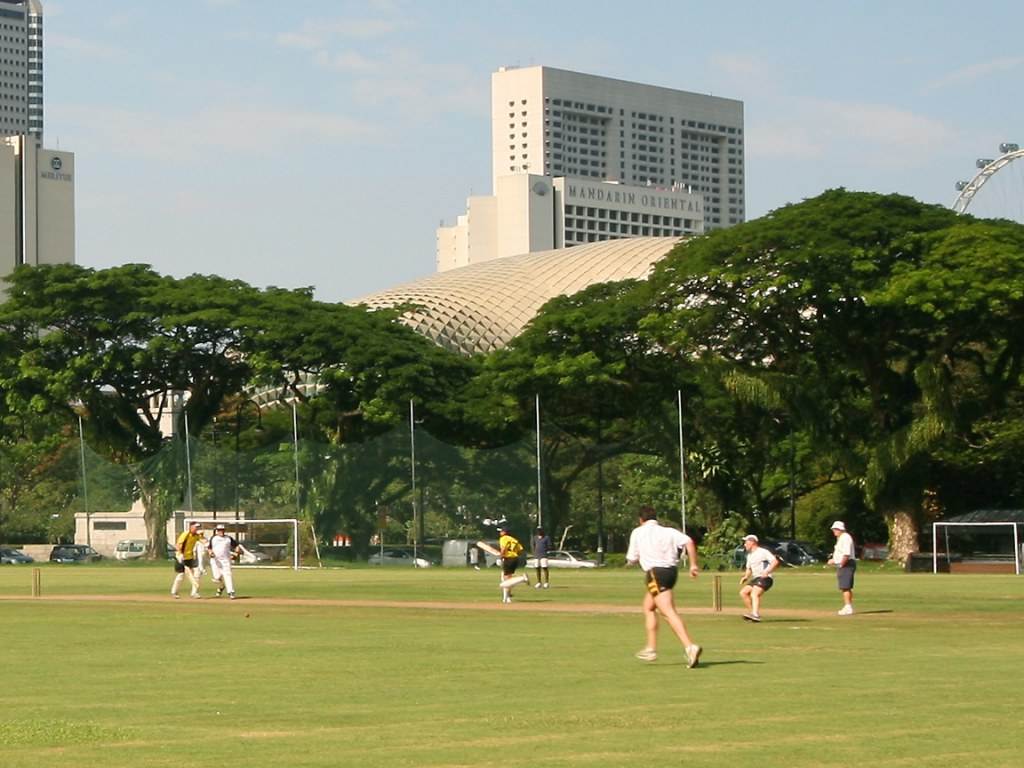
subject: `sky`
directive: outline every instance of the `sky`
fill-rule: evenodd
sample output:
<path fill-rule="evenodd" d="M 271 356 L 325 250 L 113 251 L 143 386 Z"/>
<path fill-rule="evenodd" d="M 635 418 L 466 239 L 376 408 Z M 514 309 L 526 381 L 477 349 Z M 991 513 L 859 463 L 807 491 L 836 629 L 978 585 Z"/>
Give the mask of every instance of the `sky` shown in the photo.
<path fill-rule="evenodd" d="M 75 152 L 77 263 L 98 269 L 139 261 L 170 275 L 216 274 L 261 286 L 312 287 L 321 301 L 347 301 L 433 273 L 436 226 L 464 212 L 467 196 L 490 193 L 490 74 L 499 67 L 542 65 L 741 100 L 745 108 L 747 220 L 835 187 L 909 195 L 927 203 L 952 204 L 956 180 L 972 178 L 975 158 L 997 156 L 1000 142 L 1024 143 L 1024 56 L 1018 4 L 998 1 L 895 0 L 746 2 L 527 0 L 501 4 L 486 0 L 301 0 L 138 0 L 116 3 L 44 0 L 44 145 Z"/>

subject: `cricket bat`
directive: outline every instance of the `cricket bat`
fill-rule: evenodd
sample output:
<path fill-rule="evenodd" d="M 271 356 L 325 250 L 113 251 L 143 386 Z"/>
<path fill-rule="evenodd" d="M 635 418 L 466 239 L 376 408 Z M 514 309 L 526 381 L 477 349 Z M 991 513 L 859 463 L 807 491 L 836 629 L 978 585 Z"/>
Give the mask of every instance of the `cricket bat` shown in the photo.
<path fill-rule="evenodd" d="M 501 557 L 501 552 L 496 548 L 490 545 L 483 541 L 477 541 L 475 546 L 484 551 L 496 557 Z"/>

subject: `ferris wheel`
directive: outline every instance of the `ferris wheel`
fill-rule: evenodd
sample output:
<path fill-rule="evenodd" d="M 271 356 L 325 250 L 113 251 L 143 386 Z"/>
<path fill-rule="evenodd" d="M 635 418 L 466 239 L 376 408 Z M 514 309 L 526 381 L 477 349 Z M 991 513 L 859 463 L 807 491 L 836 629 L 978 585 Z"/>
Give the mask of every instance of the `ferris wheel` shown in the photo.
<path fill-rule="evenodd" d="M 958 194 L 951 207 L 956 213 L 964 213 L 971 207 L 971 214 L 984 218 L 1005 218 L 1024 223 L 1024 163 L 1014 166 L 1014 161 L 1024 158 L 1024 151 L 1015 143 L 1006 142 L 999 145 L 1000 157 L 978 159 L 976 163 L 977 173 L 968 181 L 958 181 L 955 186 Z M 979 194 L 985 185 L 989 185 L 984 194 Z"/>

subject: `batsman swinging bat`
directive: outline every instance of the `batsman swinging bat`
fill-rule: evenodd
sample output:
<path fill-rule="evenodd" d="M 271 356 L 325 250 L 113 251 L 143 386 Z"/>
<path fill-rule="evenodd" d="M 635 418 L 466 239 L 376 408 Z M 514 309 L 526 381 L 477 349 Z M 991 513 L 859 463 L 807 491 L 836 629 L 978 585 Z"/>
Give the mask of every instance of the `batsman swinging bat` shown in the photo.
<path fill-rule="evenodd" d="M 501 552 L 496 548 L 483 541 L 477 541 L 475 546 L 484 551 L 496 557 L 501 557 Z"/>

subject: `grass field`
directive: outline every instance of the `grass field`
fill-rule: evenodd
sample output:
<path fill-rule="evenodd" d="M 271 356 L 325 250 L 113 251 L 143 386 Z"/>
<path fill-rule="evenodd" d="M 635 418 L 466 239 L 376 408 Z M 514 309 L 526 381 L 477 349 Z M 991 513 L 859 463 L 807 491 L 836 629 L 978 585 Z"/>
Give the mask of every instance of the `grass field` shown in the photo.
<path fill-rule="evenodd" d="M 677 590 L 689 628 L 705 649 L 700 667 L 688 671 L 676 642 L 663 626 L 659 661 L 647 665 L 632 658 L 643 642 L 639 572 L 614 569 L 589 573 L 554 573 L 549 592 L 518 588 L 513 606 L 499 606 L 495 572 L 350 568 L 321 571 L 243 571 L 238 577 L 240 601 L 169 599 L 169 565 L 41 566 L 43 598 L 30 598 L 31 565 L 0 568 L 0 766 L 15 768 L 61 765 L 118 766 L 246 765 L 303 766 L 664 766 L 1021 766 L 1024 760 L 1019 734 L 1024 702 L 1024 577 L 913 574 L 865 569 L 858 575 L 856 617 L 838 617 L 833 573 L 819 569 L 785 572 L 765 602 L 760 626 L 740 620 L 736 573 L 723 574 L 724 612 L 711 613 L 711 573 Z"/>

